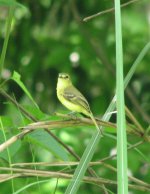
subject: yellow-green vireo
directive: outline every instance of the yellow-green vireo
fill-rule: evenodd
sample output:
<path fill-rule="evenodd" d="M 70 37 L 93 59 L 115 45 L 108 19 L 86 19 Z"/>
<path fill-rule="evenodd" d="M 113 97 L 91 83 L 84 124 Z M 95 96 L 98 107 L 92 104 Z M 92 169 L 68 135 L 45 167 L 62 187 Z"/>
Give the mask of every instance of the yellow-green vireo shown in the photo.
<path fill-rule="evenodd" d="M 87 101 L 83 95 L 81 94 L 79 90 L 74 87 L 72 83 L 69 75 L 65 73 L 59 73 L 58 77 L 57 88 L 57 96 L 61 103 L 67 108 L 72 111 L 82 113 L 87 116 L 91 118 L 97 129 L 97 130 L 101 132 L 101 136 L 102 134 L 102 132 L 99 127 L 90 109 L 90 107 Z"/>

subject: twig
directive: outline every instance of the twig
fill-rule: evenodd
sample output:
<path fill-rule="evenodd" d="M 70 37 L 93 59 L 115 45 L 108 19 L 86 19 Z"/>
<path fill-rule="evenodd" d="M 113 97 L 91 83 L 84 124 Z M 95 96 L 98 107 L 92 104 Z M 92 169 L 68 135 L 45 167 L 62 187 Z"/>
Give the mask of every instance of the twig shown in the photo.
<path fill-rule="evenodd" d="M 11 167 L 20 166 L 18 167 L 35 166 L 41 167 L 39 166 L 45 167 L 49 166 L 50 167 L 57 167 L 76 166 L 80 163 L 78 162 L 33 162 L 31 163 L 17 163 L 11 164 Z M 90 162 L 89 165 L 90 167 L 98 165 L 102 165 L 101 164 L 107 168 L 115 172 L 116 172 L 116 167 L 115 169 L 112 165 L 108 164 L 105 163 L 100 161 L 95 161 L 97 162 Z"/>
<path fill-rule="evenodd" d="M 26 134 L 32 131 L 30 130 L 26 130 L 22 132 L 14 136 L 13 136 L 9 139 L 0 145 L 0 152 L 4 151 L 4 150 L 12 144 L 16 142 L 16 141 L 20 139 Z"/>
<path fill-rule="evenodd" d="M 38 120 L 29 113 L 15 100 L 2 89 L 0 89 L 0 93 L 5 97 L 8 99 L 20 109 L 23 114 L 32 120 L 32 121 L 37 122 Z M 12 137 L 8 140 L 2 144 L 0 146 L 0 152 L 1 152 L 9 146 L 19 139 L 20 139 L 25 135 L 28 133 L 32 132 L 34 130 L 26 130 L 28 129 L 24 130 L 21 134 L 20 132 L 19 134 Z M 80 157 L 70 148 L 64 143 L 56 136 L 49 130 L 47 129 L 44 130 L 50 135 L 59 143 L 73 156 L 78 160 L 80 160 Z M 89 175 L 95 176 L 96 174 L 93 169 L 89 168 L 88 171 L 91 174 Z"/>
<path fill-rule="evenodd" d="M 128 150 L 133 149 L 140 145 L 144 143 L 144 141 L 140 141 L 136 143 L 135 144 L 130 146 L 127 148 Z M 107 160 L 109 160 L 117 156 L 117 154 L 112 154 L 114 155 L 108 156 L 100 160 L 99 161 L 103 162 Z"/>
<path fill-rule="evenodd" d="M 104 51 L 103 47 L 103 43 L 99 41 L 98 43 L 97 40 L 92 37 L 94 36 L 90 34 L 92 33 L 87 29 L 85 25 L 84 26 L 82 21 L 81 23 L 82 20 L 76 5 L 76 1 L 75 0 L 71 0 L 73 1 L 70 1 L 71 5 L 71 9 L 74 17 L 79 26 L 79 29 L 82 34 L 87 41 L 90 46 L 91 44 L 91 47 L 95 53 L 95 54 L 100 60 L 102 64 L 104 64 L 111 73 L 112 76 L 112 73 L 115 74 L 114 69 L 109 61 L 108 57 Z"/>
<path fill-rule="evenodd" d="M 144 134 L 144 130 L 142 126 L 141 125 L 134 116 L 128 108 L 127 106 L 125 107 L 126 115 L 130 118 L 131 122 L 132 120 L 135 125 L 136 127 L 137 125 L 138 132 L 140 132 L 143 136 Z"/>
<path fill-rule="evenodd" d="M 16 103 L 18 102 L 9 95 L 1 88 L 0 91 L 0 93 L 15 105 L 17 106 L 15 107 L 18 107 L 24 115 L 30 119 L 31 120 L 35 122 L 38 120 L 27 111 L 18 103 Z"/>
<path fill-rule="evenodd" d="M 44 177 L 58 178 L 67 179 L 71 179 L 73 175 L 71 174 L 64 173 L 60 172 L 46 171 L 40 170 L 24 169 L 14 168 L 0 167 L 0 170 L 3 171 L 10 171 L 10 170 L 14 172 L 13 175 L 7 174 L 0 174 L 0 182 L 3 182 L 10 179 L 18 177 L 35 177 L 33 176 Z M 117 182 L 109 179 L 100 178 L 94 177 L 96 178 L 92 177 L 85 176 L 83 180 L 85 182 L 94 184 L 98 185 L 102 184 L 115 185 L 117 184 Z M 137 185 L 129 184 L 129 188 L 136 190 L 145 191 L 150 191 L 150 185 L 146 183 L 141 186 Z"/>
<path fill-rule="evenodd" d="M 130 100 L 134 106 L 135 110 L 140 114 L 144 121 L 146 121 L 149 125 L 150 123 L 150 117 L 141 107 L 139 102 L 135 96 L 133 91 L 131 90 L 129 86 L 126 88 L 126 92 L 128 96 L 130 99 Z"/>
<path fill-rule="evenodd" d="M 34 165 L 35 166 L 40 166 L 44 167 L 42 166 L 57 167 L 72 166 L 76 166 L 80 163 L 78 162 L 50 162 L 52 163 L 48 162 L 38 162 L 34 163 L 18 163 L 10 165 L 13 167 L 14 166 L 26 167 L 24 166 L 30 166 L 30 167 Z M 89 166 L 92 166 L 101 165 L 101 164 L 110 170 L 114 172 L 117 172 L 117 169 L 111 165 L 109 164 L 107 164 L 101 161 L 94 161 L 96 162 L 91 162 L 90 161 Z M 128 178 L 138 184 L 143 185 L 147 187 L 150 187 L 150 185 L 149 184 L 142 181 L 132 176 L 128 176 Z"/>
<path fill-rule="evenodd" d="M 91 119 L 90 118 L 78 117 L 73 117 L 67 114 L 64 114 L 56 113 L 57 116 L 67 119 L 67 120 L 50 121 L 43 121 L 32 123 L 24 127 L 21 127 L 21 129 L 29 129 L 44 128 L 48 129 L 63 128 L 73 126 L 93 126 L 93 123 Z M 109 127 L 116 128 L 116 124 L 109 122 L 105 122 L 99 119 L 95 118 L 98 124 L 99 125 L 105 127 Z"/>
<path fill-rule="evenodd" d="M 105 10 L 92 15 L 87 17 L 83 19 L 84 22 L 88 22 L 87 21 L 99 16 L 104 14 L 109 13 L 114 11 L 114 8 L 110 8 L 110 9 Z M 121 9 L 122 8 L 128 5 L 136 2 L 136 1 L 140 1 L 138 0 L 132 0 L 128 2 L 121 5 Z"/>
<path fill-rule="evenodd" d="M 24 129 L 22 132 L 12 137 L 5 142 L 0 145 L 0 152 L 4 151 L 4 150 L 19 139 L 20 139 L 26 135 L 27 134 L 31 132 L 35 129 L 40 128 L 44 128 L 44 130 L 45 130 L 60 143 L 64 145 L 62 146 L 65 147 L 72 155 L 78 159 L 80 158 L 67 146 L 59 139 L 55 137 L 55 135 L 51 132 L 49 131 L 51 130 L 64 128 L 74 126 L 74 127 L 88 125 L 93 125 L 92 121 L 90 119 L 86 118 L 77 118 L 79 119 L 69 120 L 65 120 L 59 121 L 61 120 L 55 121 L 46 121 L 33 123 L 28 125 L 24 127 L 21 128 Z M 106 123 L 99 121 L 98 120 L 99 125 L 100 123 L 104 125 L 104 126 L 108 126 L 115 127 L 115 124 L 108 122 L 110 123 Z M 65 118 L 65 115 L 64 116 Z"/>

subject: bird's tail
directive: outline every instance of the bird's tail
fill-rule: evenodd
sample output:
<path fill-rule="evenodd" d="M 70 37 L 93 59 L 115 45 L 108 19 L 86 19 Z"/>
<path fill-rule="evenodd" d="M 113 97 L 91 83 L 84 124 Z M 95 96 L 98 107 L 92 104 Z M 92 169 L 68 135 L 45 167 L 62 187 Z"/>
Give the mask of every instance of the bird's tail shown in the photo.
<path fill-rule="evenodd" d="M 98 126 L 98 125 L 92 113 L 92 111 L 90 115 L 92 121 L 93 121 L 94 124 L 97 129 L 101 134 L 102 137 L 103 135 L 102 129 Z"/>

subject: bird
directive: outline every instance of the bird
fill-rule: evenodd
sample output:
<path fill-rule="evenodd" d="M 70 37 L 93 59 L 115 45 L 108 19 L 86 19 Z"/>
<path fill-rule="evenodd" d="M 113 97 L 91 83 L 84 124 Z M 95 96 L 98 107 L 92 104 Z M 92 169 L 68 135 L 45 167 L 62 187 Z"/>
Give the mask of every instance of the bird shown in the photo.
<path fill-rule="evenodd" d="M 88 102 L 81 92 L 74 86 L 72 82 L 69 74 L 65 73 L 60 73 L 58 74 L 57 89 L 56 87 L 57 92 L 57 96 L 60 102 L 68 109 L 74 112 L 82 113 L 83 114 L 89 117 L 90 117 L 97 129 L 101 134 L 102 137 L 102 131 L 99 127 L 95 119 L 91 110 Z"/>

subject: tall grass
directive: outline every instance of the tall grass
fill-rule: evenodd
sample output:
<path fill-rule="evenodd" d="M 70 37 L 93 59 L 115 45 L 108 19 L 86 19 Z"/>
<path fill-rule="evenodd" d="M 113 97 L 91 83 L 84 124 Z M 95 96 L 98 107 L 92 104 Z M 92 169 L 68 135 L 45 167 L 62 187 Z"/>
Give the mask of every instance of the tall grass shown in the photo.
<path fill-rule="evenodd" d="M 146 54 L 150 49 L 150 42 L 146 44 L 144 48 L 142 50 L 133 64 L 126 77 L 123 84 L 123 67 L 122 46 L 121 25 L 120 2 L 116 1 L 115 3 L 116 3 L 115 7 L 116 7 L 115 13 L 116 21 L 116 41 L 117 43 L 116 48 L 117 70 L 117 95 L 119 95 L 117 99 L 120 101 L 117 106 L 118 108 L 118 126 L 119 126 L 118 130 L 120 130 L 118 133 L 117 137 L 118 141 L 117 145 L 118 147 L 118 160 L 117 158 L 118 164 L 118 193 L 120 194 L 124 193 L 127 194 L 128 189 L 127 172 L 127 161 L 126 140 L 125 124 L 124 107 L 124 96 L 123 91 L 126 87 L 131 79 L 137 67 L 140 63 Z M 76 169 L 72 179 L 69 184 L 65 194 L 75 194 L 78 190 L 81 183 L 86 170 L 88 167 L 88 165 L 92 158 L 94 154 L 96 148 L 101 136 L 97 131 L 96 133 L 94 133 L 89 143 L 84 152 L 79 164 Z M 108 113 L 114 110 L 115 106 L 116 95 L 115 95 L 111 102 L 102 119 L 102 120 L 107 121 L 109 121 L 111 115 L 106 113 Z M 120 76 L 120 72 L 121 70 L 121 74 Z M 119 83 L 120 81 L 121 79 L 121 83 Z M 119 159 L 121 158 L 121 162 Z M 120 55 L 121 52 L 121 57 Z M 121 91 L 121 96 L 120 94 Z"/>
<path fill-rule="evenodd" d="M 3 48 L 2 46 L 2 51 L 0 59 L 0 80 L 1 82 L 2 73 L 3 67 L 4 69 L 4 64 L 6 56 L 6 53 L 8 45 L 9 38 L 11 30 L 11 26 L 13 18 L 14 11 L 14 7 L 10 7 L 9 10 L 9 12 L 6 24 L 6 34 L 4 39 Z M 4 128 L 1 117 L 0 118 L 0 126 L 2 130 L 5 142 L 7 139 Z M 9 150 L 9 148 L 7 148 L 7 153 L 9 161 L 9 165 L 11 166 L 11 158 Z M 12 188 L 12 192 L 14 192 L 14 182 L 12 178 L 11 182 Z M 11 171 L 10 173 L 12 174 L 13 172 Z"/>
<path fill-rule="evenodd" d="M 10 7 L 9 10 L 9 14 L 7 19 L 6 28 L 6 33 L 2 49 L 2 51 L 0 59 L 0 78 L 1 80 L 2 72 L 2 71 L 4 67 L 4 63 L 6 55 L 6 54 L 8 43 L 9 38 L 11 30 L 11 25 L 13 17 L 14 9 L 14 7 Z"/>
<path fill-rule="evenodd" d="M 125 123 L 124 102 L 124 95 L 123 74 L 123 66 L 122 47 L 122 43 L 121 24 L 120 3 L 120 1 L 118 0 L 116 1 L 115 2 L 115 11 L 116 27 L 115 25 L 116 33 L 116 58 L 117 80 L 117 111 L 118 109 L 117 118 L 117 127 L 119 132 L 117 136 L 118 138 L 117 137 L 118 143 L 117 141 L 118 153 L 119 153 L 117 157 L 118 165 L 118 184 L 122 184 L 118 187 L 122 189 L 122 191 L 117 191 L 121 194 L 126 193 L 123 191 L 127 191 L 127 161 L 126 140 Z M 101 137 L 99 132 L 96 132 L 91 139 L 83 155 L 71 181 L 65 193 L 68 194 L 72 194 L 76 193 L 81 183 L 83 177 L 90 161 L 92 159 L 94 152 Z M 114 107 L 114 102 L 112 102 L 112 103 L 107 110 L 103 117 L 103 121 L 108 121 L 110 117 L 109 113 Z"/>
<path fill-rule="evenodd" d="M 128 185 L 127 166 L 127 139 L 126 134 L 125 115 L 125 109 L 124 96 L 123 69 L 123 58 L 122 39 L 121 20 L 120 0 L 116 0 L 115 3 L 115 24 L 116 44 L 116 83 L 117 109 L 117 176 L 118 194 L 127 194 L 128 192 Z"/>

